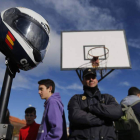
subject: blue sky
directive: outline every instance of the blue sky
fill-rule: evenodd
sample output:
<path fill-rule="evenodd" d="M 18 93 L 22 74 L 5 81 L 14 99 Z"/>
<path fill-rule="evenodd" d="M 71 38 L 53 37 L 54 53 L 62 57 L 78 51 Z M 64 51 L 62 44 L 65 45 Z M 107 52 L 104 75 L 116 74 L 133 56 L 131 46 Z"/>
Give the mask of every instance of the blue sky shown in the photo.
<path fill-rule="evenodd" d="M 9 103 L 8 107 L 11 115 L 19 118 L 24 120 L 24 111 L 27 107 L 32 106 L 36 107 L 37 111 L 37 118 L 36 120 L 39 124 L 41 121 L 44 108 L 43 105 L 45 100 L 41 100 L 38 91 L 38 86 L 37 82 L 42 79 L 51 78 L 56 84 L 56 92 L 60 93 L 64 107 L 66 115 L 67 123 L 68 119 L 67 105 L 71 97 L 75 94 L 79 94 L 83 93 L 82 85 L 75 71 L 61 71 L 61 58 L 61 31 L 73 31 L 96 30 L 125 30 L 128 47 L 132 69 L 119 69 L 114 71 L 108 76 L 100 82 L 98 86 L 102 93 L 108 93 L 114 96 L 119 103 L 127 94 L 128 89 L 132 86 L 140 87 L 140 49 L 140 0 L 117 0 L 119 1 L 111 0 L 105 0 L 101 1 L 97 0 L 92 1 L 92 0 L 31 0 L 0 0 L 0 11 L 4 10 L 11 7 L 25 7 L 33 10 L 42 15 L 47 20 L 49 24 L 51 29 L 50 42 L 50 47 L 48 52 L 43 62 L 37 67 L 30 71 L 20 71 L 13 80 L 13 83 L 10 96 Z M 0 88 L 2 87 L 5 70 L 5 57 L 0 53 Z"/>

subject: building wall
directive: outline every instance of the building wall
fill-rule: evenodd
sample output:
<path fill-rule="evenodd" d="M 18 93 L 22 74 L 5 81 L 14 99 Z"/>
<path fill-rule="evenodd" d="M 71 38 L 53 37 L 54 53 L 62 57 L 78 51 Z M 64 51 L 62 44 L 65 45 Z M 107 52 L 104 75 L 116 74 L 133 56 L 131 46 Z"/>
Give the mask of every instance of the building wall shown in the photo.
<path fill-rule="evenodd" d="M 18 136 L 19 138 L 19 130 L 26 125 L 26 121 L 25 120 L 21 120 L 18 118 L 11 116 L 10 115 L 9 121 L 10 119 L 10 123 L 14 126 L 13 134 L 13 138 L 16 140 L 17 138 Z"/>

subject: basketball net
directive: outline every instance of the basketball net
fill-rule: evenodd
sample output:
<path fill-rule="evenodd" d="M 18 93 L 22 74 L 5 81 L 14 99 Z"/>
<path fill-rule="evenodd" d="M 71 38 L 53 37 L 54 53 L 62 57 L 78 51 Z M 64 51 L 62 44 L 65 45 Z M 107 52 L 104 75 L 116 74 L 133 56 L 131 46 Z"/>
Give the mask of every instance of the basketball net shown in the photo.
<path fill-rule="evenodd" d="M 81 69 L 92 67 L 94 68 L 92 69 L 96 69 L 96 72 L 97 70 L 100 74 L 101 75 L 106 73 L 107 69 L 107 63 L 109 55 L 109 49 L 104 47 L 105 51 L 105 52 L 104 54 L 100 54 L 95 50 L 99 48 L 98 47 L 94 47 L 90 49 L 87 54 L 87 59 L 91 60 L 90 61 L 90 62 L 84 64 L 79 67 Z"/>

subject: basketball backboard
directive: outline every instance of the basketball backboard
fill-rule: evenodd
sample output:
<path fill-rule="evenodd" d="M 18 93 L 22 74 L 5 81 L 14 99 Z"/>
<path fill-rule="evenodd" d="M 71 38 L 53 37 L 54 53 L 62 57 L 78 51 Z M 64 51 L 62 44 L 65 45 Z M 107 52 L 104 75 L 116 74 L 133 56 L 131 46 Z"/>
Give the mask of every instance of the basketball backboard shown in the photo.
<path fill-rule="evenodd" d="M 127 44 L 124 30 L 112 30 L 108 31 L 88 31 L 66 32 L 62 32 L 61 37 L 61 69 L 64 70 L 74 70 L 78 68 L 91 68 L 93 67 L 91 61 L 92 57 L 94 56 L 98 56 L 100 62 L 99 63 L 98 69 L 124 69 L 131 68 L 131 67 L 128 48 Z"/>

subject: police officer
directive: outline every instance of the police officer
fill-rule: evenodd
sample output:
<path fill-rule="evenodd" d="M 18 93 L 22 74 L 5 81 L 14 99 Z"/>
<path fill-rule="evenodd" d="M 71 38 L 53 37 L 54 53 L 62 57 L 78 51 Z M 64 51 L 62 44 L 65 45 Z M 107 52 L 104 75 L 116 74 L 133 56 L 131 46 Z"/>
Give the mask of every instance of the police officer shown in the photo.
<path fill-rule="evenodd" d="M 113 124 L 113 121 L 118 119 L 121 117 L 122 113 L 121 107 L 116 101 L 114 97 L 108 94 L 101 94 L 98 88 L 97 83 L 98 85 L 98 81 L 96 78 L 96 71 L 93 69 L 89 68 L 84 70 L 83 75 L 83 87 L 84 93 L 82 94 L 77 94 L 73 96 L 70 100 L 68 107 L 69 114 L 70 128 L 70 133 L 69 140 L 116 140 L 116 136 L 115 131 Z"/>

